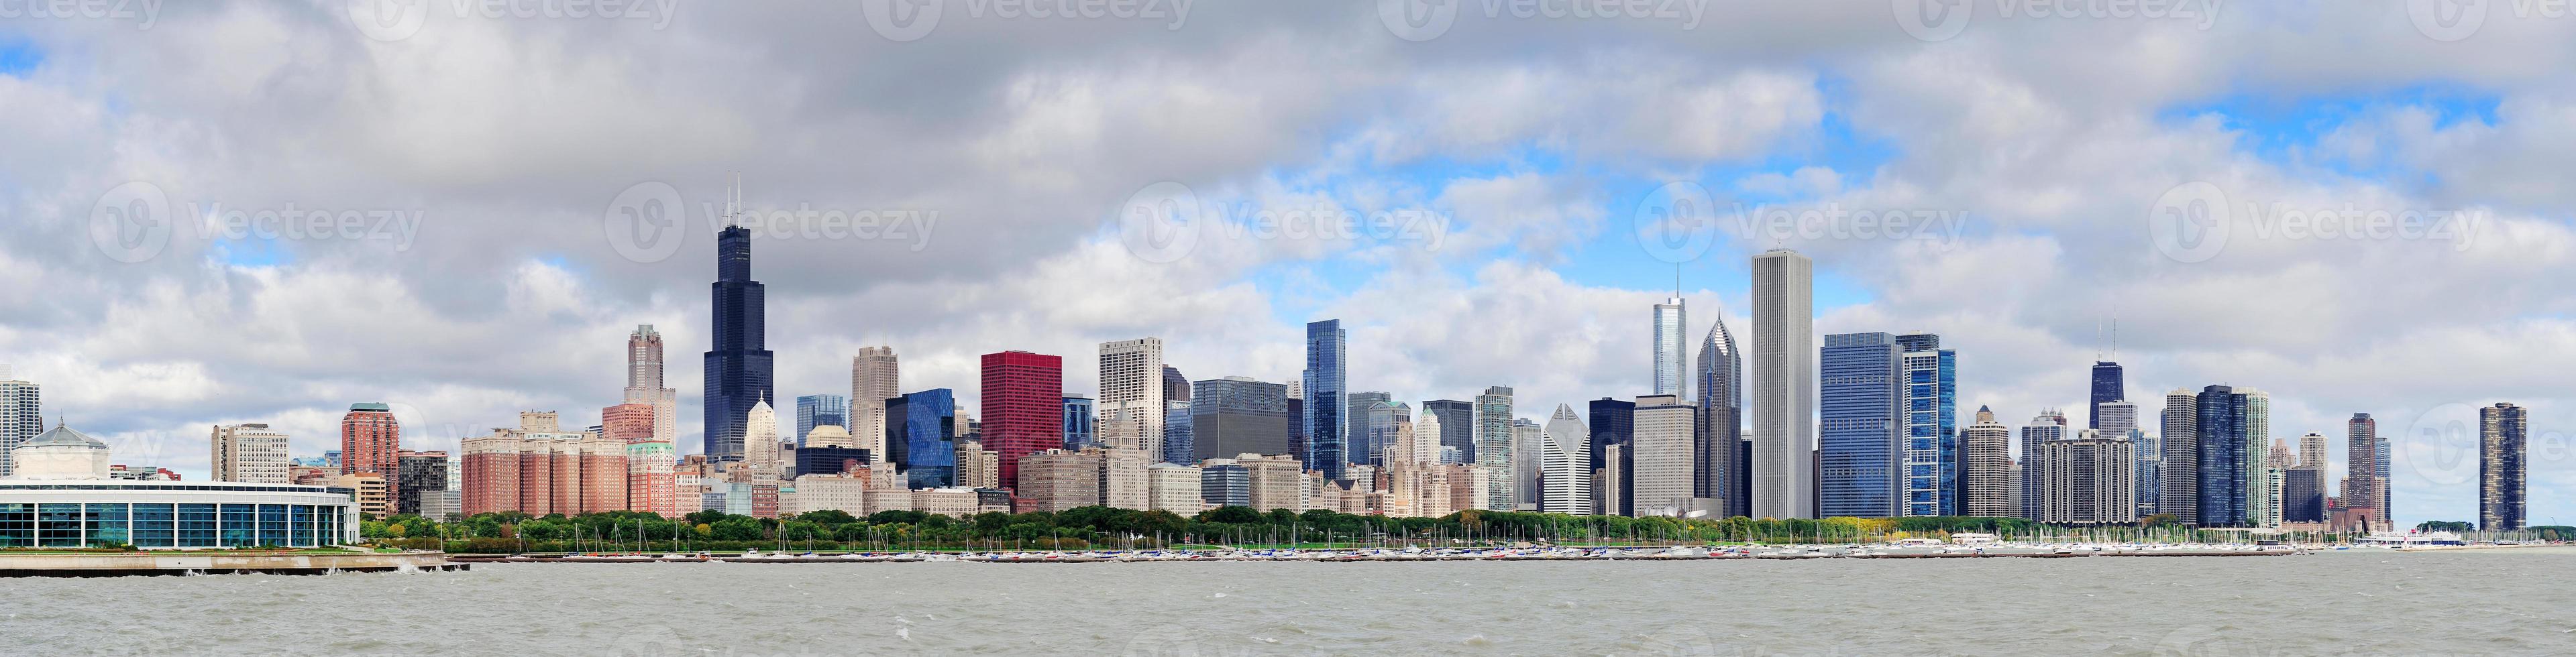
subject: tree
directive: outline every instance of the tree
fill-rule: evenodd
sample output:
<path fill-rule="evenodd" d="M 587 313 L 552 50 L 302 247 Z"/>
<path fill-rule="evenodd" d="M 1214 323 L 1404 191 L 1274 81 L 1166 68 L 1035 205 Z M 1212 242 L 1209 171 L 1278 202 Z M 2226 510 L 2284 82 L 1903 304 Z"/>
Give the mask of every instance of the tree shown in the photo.
<path fill-rule="evenodd" d="M 2417 532 L 2435 532 L 2439 531 L 2460 532 L 2467 532 L 2474 531 L 2475 527 L 2472 523 L 2459 521 L 2425 521 L 2414 527 Z"/>

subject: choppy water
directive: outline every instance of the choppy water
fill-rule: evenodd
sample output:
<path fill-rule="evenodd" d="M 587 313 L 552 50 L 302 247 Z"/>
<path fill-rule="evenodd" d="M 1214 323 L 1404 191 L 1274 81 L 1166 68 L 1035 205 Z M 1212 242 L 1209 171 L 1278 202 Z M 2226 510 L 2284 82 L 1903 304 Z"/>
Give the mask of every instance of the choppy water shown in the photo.
<path fill-rule="evenodd" d="M 2111 654 L 2264 655 L 2357 654 L 2564 654 L 2576 652 L 2576 548 L 2424 553 L 2350 552 L 2297 557 L 1519 563 L 681 564 L 485 564 L 465 573 L 0 580 L 0 654 L 613 654 L 648 655 L 909 654 L 1255 655 L 1280 654 Z"/>

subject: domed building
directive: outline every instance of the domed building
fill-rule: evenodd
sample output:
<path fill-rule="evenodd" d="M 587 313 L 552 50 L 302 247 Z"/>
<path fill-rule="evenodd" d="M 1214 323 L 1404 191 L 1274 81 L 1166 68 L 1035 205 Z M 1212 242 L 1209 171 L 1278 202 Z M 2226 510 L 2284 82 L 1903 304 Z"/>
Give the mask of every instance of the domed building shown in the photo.
<path fill-rule="evenodd" d="M 0 481 L 0 547 L 77 547 L 113 544 L 149 549 L 236 548 L 271 546 L 306 548 L 354 543 L 358 537 L 360 515 L 352 489 L 280 484 L 127 480 L 110 478 L 110 448 L 106 443 L 59 423 L 10 451 L 16 472 Z"/>
<path fill-rule="evenodd" d="M 854 437 L 842 426 L 826 424 L 816 426 L 807 434 L 803 447 L 812 447 L 855 448 Z"/>

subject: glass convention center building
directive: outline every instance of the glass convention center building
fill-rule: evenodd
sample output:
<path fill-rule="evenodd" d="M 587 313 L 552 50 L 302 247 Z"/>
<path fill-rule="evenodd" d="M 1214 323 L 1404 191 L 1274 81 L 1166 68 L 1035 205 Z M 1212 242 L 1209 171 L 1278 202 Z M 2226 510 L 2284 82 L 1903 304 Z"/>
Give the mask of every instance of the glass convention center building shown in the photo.
<path fill-rule="evenodd" d="M 68 427 L 57 426 L 9 451 L 9 476 L 0 477 L 0 548 L 69 548 L 118 543 L 145 549 L 243 548 L 267 546 L 308 548 L 355 543 L 359 534 L 358 510 L 351 490 L 300 485 L 110 479 L 107 445 Z"/>

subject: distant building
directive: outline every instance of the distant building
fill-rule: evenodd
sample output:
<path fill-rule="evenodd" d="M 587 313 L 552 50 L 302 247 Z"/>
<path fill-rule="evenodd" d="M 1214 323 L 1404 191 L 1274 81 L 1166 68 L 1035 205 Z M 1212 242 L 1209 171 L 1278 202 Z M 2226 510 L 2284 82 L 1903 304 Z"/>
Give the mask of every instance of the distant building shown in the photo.
<path fill-rule="evenodd" d="M 398 474 L 398 453 L 400 449 L 400 427 L 389 406 L 381 403 L 361 403 L 352 405 L 342 419 L 342 437 L 341 474 L 375 473 L 387 479 Z M 388 499 L 399 494 L 398 482 L 386 481 Z"/>
<path fill-rule="evenodd" d="M 1345 424 L 1345 462 L 1352 464 L 1383 465 L 1380 426 L 1391 432 L 1393 423 L 1392 412 L 1392 394 L 1385 392 L 1362 391 L 1349 393 L 1346 397 Z"/>
<path fill-rule="evenodd" d="M 2018 517 L 2021 511 L 2016 500 L 2020 484 L 2012 466 L 2011 430 L 1996 420 L 1990 408 L 1979 407 L 1974 423 L 1962 432 L 1965 455 L 1965 515 L 1980 517 Z"/>
<path fill-rule="evenodd" d="M 1653 306 L 1652 333 L 1652 390 L 1654 395 L 1667 395 L 1689 400 L 1688 377 L 1685 372 L 1685 351 L 1688 340 L 1685 302 L 1677 295 Z"/>
<path fill-rule="evenodd" d="M 655 418 L 660 409 L 651 404 L 630 402 L 606 407 L 602 411 L 602 433 L 610 439 L 630 443 L 660 440 Z"/>
<path fill-rule="evenodd" d="M 2261 482 L 2252 476 L 2259 467 L 2261 453 L 2250 443 L 2256 424 L 2249 403 L 2250 396 L 2229 386 L 2213 385 L 2204 388 L 2197 398 L 2198 473 L 2200 478 L 2198 525 L 2205 527 L 2253 527 L 2261 511 L 2248 501 L 2261 496 Z"/>
<path fill-rule="evenodd" d="M 796 431 L 793 442 L 800 446 L 805 445 L 809 434 L 818 426 L 841 426 L 846 430 L 849 402 L 848 398 L 841 395 L 824 394 L 799 396 L 796 400 Z"/>
<path fill-rule="evenodd" d="M 2379 507 L 2382 496 L 2380 486 L 2385 483 L 2376 466 L 2380 443 L 2375 420 L 2369 413 L 2354 413 L 2347 423 L 2347 442 L 2346 475 L 2339 497 L 2346 509 L 2356 510 L 2355 516 L 2369 518 L 2372 524 L 2368 529 L 2378 529 L 2388 521 Z"/>
<path fill-rule="evenodd" d="M 1132 435 L 1140 438 L 1140 446 L 1149 454 L 1162 454 L 1163 429 L 1167 411 L 1163 371 L 1165 366 L 1163 344 L 1160 338 L 1150 337 L 1100 343 L 1098 374 L 1100 387 L 1097 404 L 1100 420 L 1104 425 L 1113 422 L 1124 423 Z M 1108 427 L 1104 426 L 1101 433 L 1109 433 Z"/>
<path fill-rule="evenodd" d="M 1346 428 L 1346 401 L 1347 335 L 1337 319 L 1311 322 L 1306 325 L 1306 366 L 1302 374 L 1301 394 L 1294 396 L 1302 400 L 1304 444 L 1299 453 L 1304 469 L 1323 472 L 1328 479 L 1342 479 L 1344 466 L 1348 463 Z"/>
<path fill-rule="evenodd" d="M 67 426 L 58 426 L 18 443 L 9 451 L 19 470 L 0 480 L 0 548 L 75 548 L 116 544 L 148 549 L 282 546 L 303 548 L 350 544 L 358 540 L 361 504 L 371 504 L 381 514 L 385 500 L 380 483 L 361 491 L 357 485 L 335 488 L 239 482 L 192 482 L 112 479 L 109 446 Z"/>
<path fill-rule="evenodd" d="M 1231 459 L 1210 459 L 1201 466 L 1200 488 L 1201 500 L 1205 507 L 1212 508 L 1226 506 L 1251 507 L 1249 474 L 1247 468 Z"/>
<path fill-rule="evenodd" d="M 619 426 L 616 422 L 603 421 L 611 435 L 630 442 L 656 441 L 677 444 L 676 392 L 665 385 L 664 368 L 664 342 L 652 325 L 642 325 L 629 335 L 627 381 L 621 406 L 636 404 L 648 409 L 638 418 L 630 418 L 626 427 L 632 427 L 637 419 L 650 433 L 650 437 L 640 438 L 618 432 Z"/>
<path fill-rule="evenodd" d="M 1787 249 L 1775 249 L 1752 257 L 1752 334 L 1755 338 L 1750 367 L 1750 426 L 1753 433 L 1752 516 L 1778 518 L 1816 518 L 1817 472 L 1816 423 L 1818 375 L 1813 339 L 1812 260 Z"/>
<path fill-rule="evenodd" d="M 891 448 L 884 443 L 889 436 L 897 435 L 888 424 L 886 415 L 888 400 L 901 395 L 898 357 L 890 346 L 862 347 L 853 358 L 848 430 L 858 441 L 857 447 L 868 450 L 879 464 L 890 463 Z"/>
<path fill-rule="evenodd" d="M 1594 514 L 1635 516 L 1633 475 L 1635 464 L 1633 447 L 1635 402 L 1606 397 L 1589 402 L 1589 461 L 1592 465 Z M 1430 422 L 1435 416 L 1426 411 L 1423 418 Z M 1424 424 L 1417 421 L 1417 431 Z"/>
<path fill-rule="evenodd" d="M 2160 499 L 2156 507 L 2158 514 L 2171 516 L 2182 525 L 2200 525 L 2200 474 L 2199 397 L 2186 389 L 2176 389 L 2167 393 L 2161 419 L 2159 439 L 2162 447 L 2161 463 L 2163 474 Z"/>
<path fill-rule="evenodd" d="M 2510 403 L 2498 403 L 2480 410 L 2480 482 L 2479 527 L 2482 531 L 2497 532 L 2523 530 L 2527 522 L 2527 414 L 2525 409 Z"/>
<path fill-rule="evenodd" d="M 1631 437 L 1626 441 L 1627 479 L 1626 486 L 1631 496 L 1629 512 L 1638 516 L 1680 515 L 1698 496 L 1699 439 L 1696 435 L 1701 408 L 1687 403 L 1679 396 L 1651 395 L 1636 398 L 1631 411 Z"/>
<path fill-rule="evenodd" d="M 1450 400 L 1430 400 L 1423 402 L 1420 408 L 1420 417 L 1438 417 L 1440 431 L 1436 437 L 1436 444 L 1439 448 L 1454 449 L 1461 459 L 1455 463 L 1464 463 L 1472 461 L 1475 450 L 1474 436 L 1475 422 L 1474 404 L 1466 401 Z M 1441 451 L 1435 448 L 1435 454 Z"/>
<path fill-rule="evenodd" d="M 1286 384 L 1262 382 L 1246 377 L 1227 377 L 1193 383 L 1190 407 L 1193 451 L 1190 463 L 1244 453 L 1292 455 L 1297 451 L 1290 440 L 1290 425 L 1303 420 L 1290 417 Z"/>
<path fill-rule="evenodd" d="M 1477 509 L 1509 511 L 1517 507 L 1521 494 L 1517 487 L 1520 477 L 1516 470 L 1517 463 L 1513 389 L 1505 386 L 1490 386 L 1474 399 L 1473 438 L 1477 450 L 1468 462 L 1483 465 L 1480 469 L 1487 479 L 1485 487 L 1488 496 Z"/>
<path fill-rule="evenodd" d="M 360 513 L 378 518 L 390 515 L 395 511 L 387 495 L 389 486 L 384 475 L 373 472 L 343 474 L 333 480 L 333 487 L 351 490 Z"/>
<path fill-rule="evenodd" d="M 983 447 L 998 456 L 999 483 L 986 485 L 1013 489 L 1017 484 L 1017 468 L 1020 457 L 1041 451 L 1062 448 L 1066 443 L 1063 414 L 1065 401 L 1061 357 L 1022 351 L 1006 351 L 981 355 Z"/>
<path fill-rule="evenodd" d="M 1099 504 L 1101 499 L 1100 478 L 1103 449 L 1080 451 L 1050 450 L 1027 455 L 1020 460 L 1020 478 L 1017 496 L 1033 506 L 1020 511 L 1041 511 L 1052 512 Z"/>
<path fill-rule="evenodd" d="M 1243 455 L 1234 460 L 1246 470 L 1249 505 L 1256 510 L 1265 511 L 1280 509 L 1302 512 L 1308 509 L 1308 489 L 1305 473 L 1295 459 L 1283 456 Z"/>
<path fill-rule="evenodd" d="M 1903 512 L 1898 502 L 1902 487 L 1898 474 L 1902 465 L 1899 412 L 1902 353 L 1891 334 L 1875 332 L 1827 335 L 1820 354 L 1819 485 L 1818 513 L 1827 517 L 1895 517 Z"/>
<path fill-rule="evenodd" d="M 2043 446 L 2046 442 L 2067 438 L 2069 422 L 2062 412 L 2056 409 L 2046 409 L 2021 428 L 2018 463 L 2022 466 L 2020 473 L 2021 510 L 2017 517 L 2036 520 L 2043 516 L 2045 463 L 2041 461 Z"/>
<path fill-rule="evenodd" d="M 1956 408 L 1956 350 L 1942 349 L 1939 335 L 1919 332 L 1894 336 L 1900 352 L 1897 422 L 1901 465 L 1895 474 L 1899 485 L 1897 504 L 1904 516 L 1949 516 L 1958 514 L 1961 459 Z"/>
<path fill-rule="evenodd" d="M 492 434 L 461 440 L 461 454 L 449 467 L 462 467 L 460 504 L 463 515 L 516 511 L 539 517 L 554 514 L 568 516 L 632 509 L 629 487 L 636 475 L 628 456 L 633 450 L 656 456 L 668 453 L 650 450 L 660 442 L 626 443 L 593 433 L 563 432 L 553 412 L 523 412 L 519 429 L 495 429 Z"/>
<path fill-rule="evenodd" d="M 2121 365 L 2112 361 L 2096 361 L 2091 370 L 2091 382 L 2089 392 L 2088 428 L 2095 429 L 2105 436 L 2122 436 L 2135 426 L 2104 426 L 2105 412 L 2103 408 L 2105 404 L 2120 402 L 2126 399 L 2124 371 Z M 2129 409 L 2134 414 L 2134 405 Z"/>
<path fill-rule="evenodd" d="M 740 226 L 726 226 L 717 235 L 717 279 L 711 288 L 711 349 L 704 354 L 702 452 L 718 462 L 744 459 L 746 444 L 746 423 L 754 406 L 775 400 L 773 354 L 765 345 L 765 286 L 752 278 L 752 231 Z"/>
<path fill-rule="evenodd" d="M 2330 520 L 2326 508 L 2326 489 L 2324 481 L 2325 469 L 2321 466 L 2313 468 L 2303 466 L 2286 470 L 2283 475 L 2281 517 L 2284 524 L 2325 523 Z"/>
<path fill-rule="evenodd" d="M 399 491 L 394 502 L 395 512 L 428 516 L 423 510 L 425 500 L 435 501 L 445 490 L 450 464 L 448 452 L 442 451 L 419 451 L 403 450 L 398 455 L 398 471 L 395 490 Z"/>
<path fill-rule="evenodd" d="M 983 448 L 980 440 L 959 439 L 956 443 L 956 487 L 969 489 L 980 488 L 1006 488 L 1000 475 L 1000 454 Z"/>
<path fill-rule="evenodd" d="M 1156 463 L 1145 467 L 1149 501 L 1148 510 L 1168 511 L 1184 517 L 1194 516 L 1208 507 L 1203 498 L 1203 474 L 1200 467 L 1166 463 Z"/>
<path fill-rule="evenodd" d="M 1589 432 L 1583 420 L 1569 406 L 1561 403 L 1541 431 L 1541 467 L 1544 483 L 1540 507 L 1543 512 L 1580 515 L 1593 513 Z"/>
<path fill-rule="evenodd" d="M 887 445 L 891 464 L 906 476 L 907 489 L 950 487 L 954 484 L 955 456 L 954 438 L 958 435 L 957 411 L 952 390 L 939 388 L 906 394 L 886 401 L 885 420 L 888 432 Z"/>
<path fill-rule="evenodd" d="M 1719 312 L 1701 344 L 1695 366 L 1698 426 L 1694 438 L 1700 449 L 1695 461 L 1695 496 L 1715 500 L 1716 515 L 1726 517 L 1745 516 L 1751 512 L 1746 452 L 1744 438 L 1742 353 Z"/>
<path fill-rule="evenodd" d="M 2095 430 L 2083 429 L 2073 438 L 2040 441 L 2037 461 L 2041 476 L 2039 521 L 2054 524 L 2079 525 L 2107 525 L 2134 524 L 2137 520 L 2133 490 L 2134 453 L 2126 440 L 2102 438 Z"/>
<path fill-rule="evenodd" d="M 0 477 L 5 477 L 15 473 L 13 449 L 47 430 L 43 423 L 40 385 L 28 381 L 15 379 L 10 366 L 0 363 Z"/>
<path fill-rule="evenodd" d="M 1071 450 L 1099 446 L 1093 400 L 1082 396 L 1067 396 L 1062 398 L 1063 441 L 1061 448 Z"/>
<path fill-rule="evenodd" d="M 287 473 L 289 462 L 289 435 L 272 429 L 266 424 L 251 423 L 247 424 L 217 426 L 213 428 L 211 441 L 210 479 L 214 481 L 277 484 L 289 484 Z"/>

